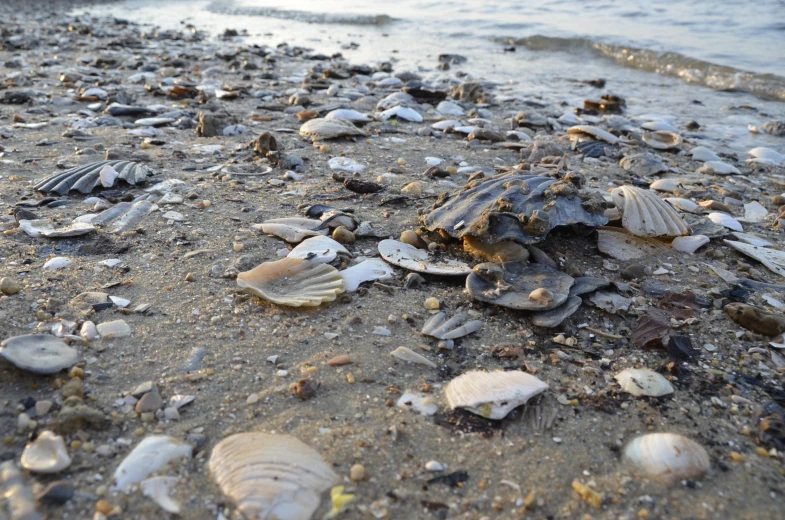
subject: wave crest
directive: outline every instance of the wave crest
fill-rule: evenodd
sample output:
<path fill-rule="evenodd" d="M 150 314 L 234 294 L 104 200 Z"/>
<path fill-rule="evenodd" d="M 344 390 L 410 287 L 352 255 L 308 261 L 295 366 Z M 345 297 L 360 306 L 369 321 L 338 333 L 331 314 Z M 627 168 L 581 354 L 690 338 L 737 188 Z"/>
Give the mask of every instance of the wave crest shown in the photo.
<path fill-rule="evenodd" d="M 207 11 L 218 14 L 248 16 L 256 16 L 297 21 L 309 23 L 330 24 L 365 25 L 373 25 L 378 26 L 393 23 L 396 19 L 387 15 L 370 15 L 323 13 L 281 9 L 269 7 L 245 6 L 237 6 L 233 2 L 221 1 L 213 1 L 205 7 Z"/>

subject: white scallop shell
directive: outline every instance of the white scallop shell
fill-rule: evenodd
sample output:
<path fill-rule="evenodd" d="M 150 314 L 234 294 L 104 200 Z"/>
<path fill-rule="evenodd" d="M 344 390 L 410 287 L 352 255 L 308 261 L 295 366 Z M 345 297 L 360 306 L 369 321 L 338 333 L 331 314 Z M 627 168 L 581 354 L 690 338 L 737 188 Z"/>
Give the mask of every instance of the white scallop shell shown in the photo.
<path fill-rule="evenodd" d="M 705 235 L 695 235 L 691 236 L 676 237 L 673 241 L 672 244 L 673 249 L 683 252 L 691 254 L 701 247 L 709 243 L 710 239 Z"/>
<path fill-rule="evenodd" d="M 543 392 L 548 389 L 548 385 L 534 376 L 521 371 L 497 371 L 493 372 L 471 371 L 465 373 L 450 381 L 445 390 L 445 395 L 450 408 L 464 408 L 469 411 L 489 419 L 502 419 L 515 408 L 525 403 L 531 398 Z"/>
<path fill-rule="evenodd" d="M 662 375 L 649 369 L 644 368 L 642 369 L 625 369 L 614 377 L 618 382 L 622 389 L 635 396 L 643 396 L 658 397 L 673 393 L 674 389 L 670 382 Z"/>
<path fill-rule="evenodd" d="M 391 266 L 381 259 L 373 258 L 364 261 L 340 272 L 341 277 L 344 279 L 346 292 L 349 293 L 356 291 L 360 284 L 367 281 L 376 280 L 388 280 L 393 278 L 395 273 Z"/>
<path fill-rule="evenodd" d="M 308 137 L 315 141 L 325 140 L 350 136 L 367 136 L 367 134 L 350 122 L 339 119 L 330 119 L 316 118 L 308 121 L 302 125 L 299 132 L 302 137 Z"/>
<path fill-rule="evenodd" d="M 249 432 L 229 436 L 214 447 L 209 462 L 209 469 L 220 489 L 236 504 L 238 512 L 247 520 L 310 520 L 314 512 L 319 506 L 323 493 L 339 482 L 339 478 L 315 450 L 291 436 Z"/>
<path fill-rule="evenodd" d="M 319 229 L 322 225 L 322 221 L 310 219 L 293 217 L 295 218 L 281 218 L 268 220 L 260 224 L 255 224 L 251 227 L 264 233 L 276 236 L 290 243 L 298 243 L 305 238 L 310 236 L 327 235 L 328 229 Z"/>
<path fill-rule="evenodd" d="M 114 474 L 117 489 L 124 492 L 131 486 L 143 480 L 153 473 L 162 470 L 173 460 L 183 457 L 190 458 L 193 450 L 191 446 L 171 437 L 164 435 L 151 435 L 144 438 L 119 465 Z"/>
<path fill-rule="evenodd" d="M 706 147 L 702 146 L 698 146 L 692 149 L 691 149 L 689 153 L 695 161 L 701 161 L 705 162 L 712 161 L 720 161 L 721 159 L 718 155 L 711 150 Z"/>
<path fill-rule="evenodd" d="M 329 265 L 298 258 L 285 258 L 274 262 L 266 262 L 249 271 L 239 273 L 237 277 L 237 284 L 248 292 L 262 298 L 277 304 L 295 307 L 306 306 L 317 306 L 322 303 L 335 300 L 338 294 L 344 292 L 345 287 L 344 280 L 336 269 Z"/>
<path fill-rule="evenodd" d="M 667 484 L 673 484 L 688 479 L 698 478 L 710 469 L 710 462 L 709 457 L 705 449 L 694 441 L 680 435 L 671 433 L 653 433 L 636 438 L 628 444 L 624 451 L 624 456 L 651 479 Z"/>
<path fill-rule="evenodd" d="M 706 161 L 704 165 L 697 170 L 697 173 L 723 175 L 738 174 L 742 173 L 734 166 L 722 161 Z"/>
<path fill-rule="evenodd" d="M 618 137 L 606 131 L 594 126 L 586 125 L 578 125 L 569 128 L 566 133 L 572 135 L 576 135 L 585 134 L 607 142 L 611 144 L 615 144 L 619 141 Z"/>
<path fill-rule="evenodd" d="M 305 240 L 293 249 L 287 256 L 289 258 L 300 258 L 307 259 L 316 263 L 330 263 L 339 255 L 351 256 L 350 252 L 342 245 L 330 237 L 324 236 L 316 236 Z"/>
<path fill-rule="evenodd" d="M 665 131 L 654 131 L 643 134 L 642 139 L 645 143 L 653 148 L 661 150 L 665 150 L 677 147 L 683 142 L 681 136 L 673 132 Z"/>
<path fill-rule="evenodd" d="M 685 235 L 690 233 L 690 229 L 675 209 L 657 196 L 655 192 L 631 186 L 623 186 L 612 190 L 611 195 L 614 203 L 622 213 L 622 226 L 636 236 L 660 237 L 669 237 Z"/>
<path fill-rule="evenodd" d="M 706 217 L 714 223 L 722 226 L 733 231 L 737 231 L 742 232 L 743 228 L 741 224 L 729 214 L 721 212 L 711 212 Z"/>
<path fill-rule="evenodd" d="M 27 470 L 39 473 L 56 473 L 68 467 L 71 463 L 71 459 L 67 452 L 65 443 L 62 437 L 57 435 L 47 430 L 42 432 L 35 440 L 27 445 L 21 457 L 21 464 Z"/>
<path fill-rule="evenodd" d="M 349 121 L 353 123 L 366 123 L 372 121 L 371 118 L 355 110 L 349 109 L 336 109 L 325 115 L 324 120 L 340 120 Z"/>
<path fill-rule="evenodd" d="M 447 315 L 443 310 L 435 314 L 428 319 L 423 326 L 421 333 L 430 336 L 443 340 L 456 339 L 472 333 L 482 328 L 483 322 L 480 320 L 469 320 L 468 314 L 462 313 L 457 314 L 448 320 Z"/>
<path fill-rule="evenodd" d="M 394 265 L 413 271 L 428 274 L 451 276 L 463 276 L 467 275 L 471 272 L 471 268 L 466 264 L 456 260 L 446 259 L 436 262 L 430 261 L 428 252 L 405 243 L 390 239 L 382 240 L 378 245 L 378 250 L 384 260 Z"/>

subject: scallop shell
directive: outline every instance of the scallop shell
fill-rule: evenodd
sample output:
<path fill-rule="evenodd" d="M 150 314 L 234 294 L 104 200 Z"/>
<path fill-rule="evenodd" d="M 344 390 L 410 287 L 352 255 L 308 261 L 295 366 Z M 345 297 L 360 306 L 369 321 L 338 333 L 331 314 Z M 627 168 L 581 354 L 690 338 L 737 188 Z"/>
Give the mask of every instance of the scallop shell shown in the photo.
<path fill-rule="evenodd" d="M 19 368 L 26 371 L 39 374 L 53 374 L 77 364 L 80 357 L 78 351 L 67 345 L 63 340 L 47 334 L 33 334 L 11 337 L 0 343 L 0 357 L 4 358 Z"/>
<path fill-rule="evenodd" d="M 725 243 L 742 253 L 760 262 L 769 269 L 781 276 L 785 276 L 785 252 L 777 250 L 736 241 L 724 240 Z"/>
<path fill-rule="evenodd" d="M 299 243 L 306 237 L 322 235 L 327 235 L 328 231 L 326 228 L 322 228 L 323 223 L 316 219 L 296 218 L 281 218 L 268 220 L 260 224 L 256 224 L 252 225 L 253 228 L 267 234 L 276 236 L 290 243 Z"/>
<path fill-rule="evenodd" d="M 642 369 L 627 369 L 614 376 L 623 390 L 635 396 L 643 396 L 658 397 L 673 393 L 674 389 L 670 382 L 662 375 L 649 369 L 644 368 Z"/>
<path fill-rule="evenodd" d="M 183 457 L 191 458 L 193 448 L 189 445 L 166 435 L 151 435 L 144 438 L 118 466 L 114 474 L 116 488 L 121 491 L 125 491 L 131 486 L 143 480 L 153 473 L 162 470 L 173 460 Z"/>
<path fill-rule="evenodd" d="M 297 258 L 285 258 L 278 261 L 264 263 L 249 271 L 239 273 L 237 277 L 237 284 L 247 292 L 277 304 L 295 307 L 306 306 L 317 306 L 322 303 L 335 300 L 338 294 L 344 292 L 345 286 L 344 281 L 337 270 L 331 266 Z"/>
<path fill-rule="evenodd" d="M 342 245 L 330 237 L 324 236 L 316 236 L 305 240 L 293 249 L 287 256 L 289 258 L 300 258 L 307 259 L 316 263 L 329 263 L 336 259 L 338 255 L 351 256 L 351 253 Z"/>
<path fill-rule="evenodd" d="M 450 381 L 445 390 L 445 396 L 451 409 L 462 408 L 488 419 L 502 419 L 515 408 L 526 403 L 529 399 L 547 390 L 549 385 L 534 376 L 521 371 L 497 371 L 493 372 L 469 371 Z"/>
<path fill-rule="evenodd" d="M 388 280 L 394 277 L 394 270 L 385 262 L 382 259 L 372 258 L 339 272 L 341 276 L 344 280 L 346 293 L 351 293 L 356 291 L 360 284 L 367 281 L 378 280 Z"/>
<path fill-rule="evenodd" d="M 681 136 L 673 132 L 665 131 L 653 131 L 643 134 L 642 139 L 646 144 L 653 148 L 661 150 L 665 150 L 678 147 L 682 142 Z"/>
<path fill-rule="evenodd" d="M 323 493 L 339 482 L 339 478 L 315 450 L 291 436 L 249 432 L 229 436 L 214 447 L 209 462 L 209 469 L 221 491 L 233 501 L 242 517 L 248 520 L 310 520 L 314 512 L 319 506 Z"/>
<path fill-rule="evenodd" d="M 683 480 L 699 478 L 710 469 L 710 462 L 708 454 L 704 448 L 697 443 L 681 435 L 670 433 L 654 433 L 641 436 L 631 441 L 624 450 L 624 456 L 642 472 L 652 479 L 669 485 L 677 483 Z"/>
<path fill-rule="evenodd" d="M 566 133 L 572 135 L 579 135 L 583 134 L 591 136 L 597 139 L 605 141 L 611 144 L 616 144 L 619 140 L 619 138 L 611 133 L 594 126 L 586 125 L 578 125 L 569 128 Z"/>
<path fill-rule="evenodd" d="M 38 473 L 57 473 L 68 467 L 71 463 L 71 459 L 67 452 L 66 446 L 62 437 L 54 434 L 53 432 L 47 430 L 42 432 L 35 440 L 27 445 L 22 455 L 20 462 L 25 469 Z"/>
<path fill-rule="evenodd" d="M 457 339 L 477 331 L 482 328 L 483 322 L 480 320 L 469 320 L 468 314 L 462 313 L 457 314 L 448 320 L 447 315 L 444 311 L 436 313 L 425 322 L 421 331 L 422 334 L 434 337 L 443 340 Z"/>
<path fill-rule="evenodd" d="M 331 111 L 325 115 L 324 120 L 339 120 L 348 121 L 354 123 L 364 123 L 371 122 L 373 119 L 355 110 L 349 109 L 337 109 Z"/>
<path fill-rule="evenodd" d="M 300 136 L 310 138 L 314 141 L 318 141 L 338 138 L 342 137 L 361 136 L 367 136 L 367 134 L 350 122 L 339 119 L 330 119 L 316 118 L 308 121 L 302 125 L 299 132 Z"/>
<path fill-rule="evenodd" d="M 652 191 L 630 186 L 623 186 L 612 190 L 611 195 L 614 203 L 622 213 L 622 226 L 636 236 L 660 237 L 672 237 L 690 234 L 690 229 L 675 209 L 660 198 Z"/>
<path fill-rule="evenodd" d="M 539 264 L 530 264 L 512 263 L 503 265 L 490 263 L 476 265 L 471 274 L 467 277 L 466 288 L 471 297 L 477 300 L 519 310 L 530 310 L 534 311 L 547 310 L 557 307 L 567 300 L 570 287 L 574 284 L 574 279 L 565 273 Z M 553 295 L 553 299 L 535 299 L 529 298 L 533 291 L 540 288 L 545 289 Z"/>
<path fill-rule="evenodd" d="M 132 185 L 143 183 L 147 177 L 152 175 L 152 171 L 147 166 L 135 162 L 120 160 L 110 160 L 95 162 L 73 168 L 51 176 L 41 181 L 34 186 L 35 189 L 44 193 L 54 192 L 63 195 L 74 190 L 87 194 L 101 184 L 100 174 L 105 166 L 111 166 L 118 174 L 118 178 Z"/>
<path fill-rule="evenodd" d="M 733 231 L 743 232 L 743 228 L 741 224 L 729 214 L 721 212 L 712 212 L 707 215 L 707 217 L 709 220 L 716 224 L 724 227 Z"/>
<path fill-rule="evenodd" d="M 384 260 L 392 264 L 412 271 L 429 274 L 448 276 L 465 276 L 471 272 L 469 266 L 461 262 L 454 260 L 446 259 L 438 261 L 432 261 L 429 257 L 428 252 L 396 240 L 387 239 L 382 241 L 378 245 L 378 250 Z"/>

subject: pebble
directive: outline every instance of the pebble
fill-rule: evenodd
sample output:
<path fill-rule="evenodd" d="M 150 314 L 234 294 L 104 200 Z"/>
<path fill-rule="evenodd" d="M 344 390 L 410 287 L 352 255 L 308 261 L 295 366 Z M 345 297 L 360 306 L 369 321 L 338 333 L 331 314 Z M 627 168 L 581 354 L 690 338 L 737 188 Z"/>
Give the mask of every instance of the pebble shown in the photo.
<path fill-rule="evenodd" d="M 334 357 L 328 361 L 328 365 L 336 367 L 346 365 L 352 363 L 350 356 L 345 354 L 343 354 Z"/>
<path fill-rule="evenodd" d="M 425 464 L 425 470 L 434 472 L 443 471 L 445 468 L 445 466 L 438 462 L 439 461 L 437 461 L 433 460 L 429 461 Z"/>
<path fill-rule="evenodd" d="M 422 195 L 423 187 L 422 183 L 418 181 L 415 181 L 408 184 L 401 189 L 401 193 L 407 195 L 411 197 L 418 198 Z"/>
<path fill-rule="evenodd" d="M 440 302 L 437 298 L 433 297 L 430 297 L 426 299 L 424 303 L 424 307 L 429 310 L 438 310 L 440 307 Z"/>
<path fill-rule="evenodd" d="M 160 409 L 163 405 L 163 400 L 160 394 L 156 391 L 152 391 L 143 395 L 135 405 L 135 411 L 138 413 L 154 412 Z"/>
<path fill-rule="evenodd" d="M 350 479 L 355 482 L 360 482 L 366 478 L 366 471 L 363 465 L 359 464 L 354 464 L 350 469 Z"/>
<path fill-rule="evenodd" d="M 56 481 L 50 483 L 42 490 L 35 497 L 37 501 L 43 504 L 60 506 L 66 503 L 73 498 L 75 491 L 74 486 L 70 483 L 62 481 Z"/>
<path fill-rule="evenodd" d="M 21 291 L 21 286 L 9 277 L 4 277 L 0 279 L 0 293 L 7 295 L 15 295 Z"/>
<path fill-rule="evenodd" d="M 349 244 L 354 243 L 356 239 L 355 234 L 344 226 L 339 226 L 333 231 L 332 238 L 339 243 L 344 244 Z"/>

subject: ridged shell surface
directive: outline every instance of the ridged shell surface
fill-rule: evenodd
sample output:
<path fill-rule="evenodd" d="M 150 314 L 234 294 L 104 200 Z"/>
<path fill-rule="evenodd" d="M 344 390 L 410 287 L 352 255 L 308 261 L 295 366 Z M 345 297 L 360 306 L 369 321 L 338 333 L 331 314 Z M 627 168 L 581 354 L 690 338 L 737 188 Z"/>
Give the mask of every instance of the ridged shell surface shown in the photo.
<path fill-rule="evenodd" d="M 285 258 L 278 261 L 264 263 L 249 271 L 239 273 L 237 277 L 237 284 L 252 294 L 277 304 L 295 307 L 306 306 L 317 306 L 322 303 L 335 300 L 338 294 L 344 292 L 345 287 L 344 280 L 336 269 L 327 264 L 318 263 L 298 258 Z"/>
<path fill-rule="evenodd" d="M 662 375 L 649 369 L 641 368 L 643 369 L 625 369 L 614 377 L 617 381 L 623 390 L 635 396 L 643 396 L 658 397 L 673 393 L 674 389 L 670 382 Z"/>
<path fill-rule="evenodd" d="M 690 229 L 675 209 L 656 195 L 653 191 L 630 186 L 623 186 L 612 190 L 611 195 L 614 203 L 622 213 L 622 226 L 634 235 L 646 237 L 672 237 L 690 234 Z"/>
<path fill-rule="evenodd" d="M 426 321 L 421 331 L 422 334 L 434 337 L 438 339 L 446 340 L 459 338 L 475 332 L 481 328 L 483 323 L 481 320 L 470 320 L 468 314 L 462 313 L 457 314 L 449 319 L 446 313 L 442 311 L 435 314 Z"/>
<path fill-rule="evenodd" d="M 476 265 L 466 281 L 466 289 L 470 296 L 477 300 L 519 310 L 542 311 L 557 307 L 567 300 L 574 279 L 565 273 L 539 264 L 510 263 L 506 264 L 487 263 Z M 549 298 L 533 298 L 531 294 L 539 289 L 545 289 L 549 294 Z"/>
<path fill-rule="evenodd" d="M 445 395 L 450 408 L 462 408 L 489 419 L 502 419 L 511 411 L 547 389 L 549 385 L 536 377 L 521 371 L 498 371 L 492 372 L 470 371 L 452 380 L 445 389 Z"/>
<path fill-rule="evenodd" d="M 338 482 L 338 477 L 315 450 L 291 436 L 250 432 L 230 436 L 214 447 L 208 466 L 215 481 L 221 489 L 236 505 L 239 512 L 248 520 L 309 520 L 321 501 L 321 494 Z"/>
<path fill-rule="evenodd" d="M 332 139 L 341 137 L 354 136 L 366 136 L 367 134 L 350 122 L 339 119 L 330 119 L 316 118 L 308 121 L 301 126 L 299 134 L 303 137 L 308 137 L 315 141 Z"/>
<path fill-rule="evenodd" d="M 152 171 L 145 165 L 130 161 L 114 160 L 96 162 L 73 168 L 51 176 L 41 181 L 34 186 L 36 190 L 46 193 L 53 192 L 64 195 L 73 190 L 86 194 L 90 193 L 93 189 L 101 185 L 100 172 L 106 165 L 110 166 L 119 174 L 117 178 L 121 179 L 132 185 L 143 183 L 148 176 L 152 175 Z"/>
<path fill-rule="evenodd" d="M 705 449 L 697 443 L 681 435 L 670 433 L 654 433 L 641 436 L 631 441 L 624 450 L 624 456 L 648 477 L 665 484 L 673 484 L 688 479 L 694 479 L 700 477 L 710 469 L 710 462 L 709 457 Z"/>

